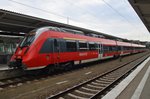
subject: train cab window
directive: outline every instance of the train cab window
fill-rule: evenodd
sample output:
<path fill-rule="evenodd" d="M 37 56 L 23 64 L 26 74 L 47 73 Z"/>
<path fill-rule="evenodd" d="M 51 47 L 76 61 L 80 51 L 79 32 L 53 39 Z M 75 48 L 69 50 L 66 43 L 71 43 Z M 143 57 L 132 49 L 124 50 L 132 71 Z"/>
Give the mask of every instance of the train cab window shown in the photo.
<path fill-rule="evenodd" d="M 23 40 L 20 45 L 20 47 L 22 47 L 29 46 L 33 41 L 35 37 L 35 35 L 27 35 Z"/>
<path fill-rule="evenodd" d="M 87 48 L 87 43 L 85 42 L 79 42 L 79 51 L 87 51 L 88 47 Z"/>
<path fill-rule="evenodd" d="M 40 50 L 40 53 L 49 53 L 53 52 L 53 39 L 50 39 L 50 38 L 46 40 L 42 46 Z"/>
<path fill-rule="evenodd" d="M 77 50 L 77 46 L 76 41 L 66 41 L 66 47 L 67 51 L 72 52 L 78 51 Z"/>

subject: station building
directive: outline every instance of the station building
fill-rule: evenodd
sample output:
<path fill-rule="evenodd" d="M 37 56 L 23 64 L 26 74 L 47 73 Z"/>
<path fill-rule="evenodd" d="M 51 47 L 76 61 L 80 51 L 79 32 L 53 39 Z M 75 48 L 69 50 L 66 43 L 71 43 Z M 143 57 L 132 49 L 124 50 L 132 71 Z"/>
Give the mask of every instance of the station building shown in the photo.
<path fill-rule="evenodd" d="M 0 35 L 0 64 L 7 64 L 8 61 L 12 55 L 15 51 L 19 43 L 23 38 L 22 36 L 12 36 L 4 35 Z"/>

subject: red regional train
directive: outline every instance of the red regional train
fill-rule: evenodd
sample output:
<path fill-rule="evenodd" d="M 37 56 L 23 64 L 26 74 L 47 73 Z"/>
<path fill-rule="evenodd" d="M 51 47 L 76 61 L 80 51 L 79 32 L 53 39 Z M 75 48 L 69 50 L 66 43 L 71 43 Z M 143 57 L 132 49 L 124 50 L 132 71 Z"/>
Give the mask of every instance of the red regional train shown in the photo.
<path fill-rule="evenodd" d="M 64 64 L 69 64 L 73 65 L 78 64 L 89 62 L 99 60 L 125 55 L 133 53 L 143 52 L 145 50 L 145 46 L 143 45 L 136 44 L 119 41 L 111 40 L 103 38 L 94 37 L 85 35 L 83 35 L 83 32 L 64 28 L 52 27 L 48 26 L 50 27 L 44 27 L 33 30 L 25 36 L 25 37 L 16 50 L 9 63 L 10 68 L 11 67 L 16 67 L 21 68 L 25 70 L 33 70 L 37 69 L 46 68 L 52 69 L 56 67 L 66 66 L 65 67 L 66 69 L 68 65 L 61 65 Z"/>

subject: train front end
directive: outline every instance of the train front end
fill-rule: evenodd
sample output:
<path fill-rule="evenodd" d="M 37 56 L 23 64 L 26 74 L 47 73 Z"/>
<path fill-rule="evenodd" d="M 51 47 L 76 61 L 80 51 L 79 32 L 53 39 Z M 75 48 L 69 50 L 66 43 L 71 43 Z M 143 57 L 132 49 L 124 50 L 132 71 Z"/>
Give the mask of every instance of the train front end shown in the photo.
<path fill-rule="evenodd" d="M 26 69 L 27 68 L 24 62 L 25 59 L 26 61 L 26 57 L 30 58 L 30 55 L 29 50 L 31 50 L 33 45 L 34 44 L 32 44 L 35 38 L 35 34 L 34 33 L 31 33 L 27 34 L 21 43 L 20 43 L 15 52 L 11 58 L 8 64 L 9 67 L 12 68 L 19 68 Z"/>

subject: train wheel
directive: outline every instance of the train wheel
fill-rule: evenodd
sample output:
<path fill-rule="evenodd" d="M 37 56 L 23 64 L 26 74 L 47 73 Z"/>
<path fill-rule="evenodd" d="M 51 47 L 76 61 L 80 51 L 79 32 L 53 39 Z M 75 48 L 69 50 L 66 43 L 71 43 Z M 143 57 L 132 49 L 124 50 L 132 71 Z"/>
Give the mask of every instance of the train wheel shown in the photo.
<path fill-rule="evenodd" d="M 64 71 L 68 71 L 68 70 L 72 69 L 73 65 L 73 62 L 66 62 L 65 64 L 64 62 L 62 66 Z"/>
<path fill-rule="evenodd" d="M 74 62 L 69 62 L 68 67 L 69 70 L 73 68 L 74 66 Z"/>
<path fill-rule="evenodd" d="M 45 69 L 44 71 L 49 74 L 50 74 L 54 73 L 55 69 L 55 66 L 53 65 L 48 65 Z"/>

